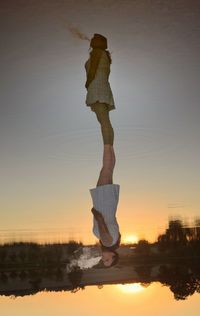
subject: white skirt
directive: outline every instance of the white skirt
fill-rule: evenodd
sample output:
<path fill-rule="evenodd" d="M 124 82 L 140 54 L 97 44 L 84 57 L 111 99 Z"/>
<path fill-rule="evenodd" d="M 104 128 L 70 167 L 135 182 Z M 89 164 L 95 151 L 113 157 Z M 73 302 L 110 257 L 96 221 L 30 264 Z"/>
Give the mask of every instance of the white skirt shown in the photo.
<path fill-rule="evenodd" d="M 112 245 L 114 245 L 117 241 L 119 237 L 119 224 L 118 226 L 116 215 L 117 207 L 119 199 L 119 195 L 120 185 L 118 184 L 108 184 L 104 185 L 98 186 L 89 190 L 92 198 L 93 203 L 93 207 L 97 210 L 103 215 L 104 219 L 104 220 L 113 239 L 113 241 Z M 93 232 L 95 236 L 100 240 L 100 236 L 98 227 L 98 223 L 96 220 L 94 216 L 93 217 Z"/>

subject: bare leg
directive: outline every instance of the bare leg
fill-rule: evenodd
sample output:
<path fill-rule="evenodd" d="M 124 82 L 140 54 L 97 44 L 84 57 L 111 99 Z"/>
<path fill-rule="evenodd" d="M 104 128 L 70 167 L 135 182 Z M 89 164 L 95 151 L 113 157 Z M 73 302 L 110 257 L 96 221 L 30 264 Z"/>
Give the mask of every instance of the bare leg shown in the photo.
<path fill-rule="evenodd" d="M 113 154 L 112 149 L 110 144 L 106 144 L 104 145 L 103 160 L 103 168 L 112 170 L 114 169 L 113 162 Z"/>
<path fill-rule="evenodd" d="M 92 109 L 95 113 L 100 124 L 102 133 L 104 146 L 103 161 L 103 166 L 100 172 L 99 178 L 97 184 L 97 186 L 107 184 L 112 184 L 113 182 L 113 172 L 116 160 L 114 151 L 113 147 L 114 135 L 114 131 L 111 124 L 109 117 L 109 112 L 105 103 L 95 102 L 97 103 L 93 104 Z"/>
<path fill-rule="evenodd" d="M 108 106 L 104 103 L 97 102 L 92 105 L 93 112 L 94 111 L 101 126 L 101 131 L 104 145 L 109 144 L 113 146 L 114 138 L 114 131 L 111 122 L 110 123 L 109 112 L 107 107 Z"/>
<path fill-rule="evenodd" d="M 113 165 L 113 169 L 114 169 L 116 161 L 115 152 L 114 153 L 114 148 L 115 147 L 111 146 L 112 156 Z"/>
<path fill-rule="evenodd" d="M 113 172 L 114 168 L 113 159 L 113 155 L 111 147 L 113 147 L 109 144 L 106 144 L 105 146 L 104 144 L 103 162 L 103 166 L 100 172 L 99 178 L 96 186 L 108 184 L 112 184 L 113 182 Z"/>

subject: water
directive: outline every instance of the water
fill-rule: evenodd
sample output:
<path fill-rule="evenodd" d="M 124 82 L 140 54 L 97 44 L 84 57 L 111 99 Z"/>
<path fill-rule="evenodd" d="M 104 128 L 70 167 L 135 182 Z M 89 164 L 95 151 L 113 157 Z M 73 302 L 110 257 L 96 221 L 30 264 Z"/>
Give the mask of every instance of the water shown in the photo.
<path fill-rule="evenodd" d="M 191 228 L 180 226 L 180 222 L 170 222 L 170 227 L 163 236 L 172 236 L 167 243 L 161 240 L 159 244 L 152 244 L 148 246 L 141 243 L 135 246 L 121 245 L 118 250 L 120 261 L 114 266 L 107 268 L 98 263 L 101 256 L 101 248 L 97 245 L 84 246 L 80 243 L 73 242 L 64 244 L 49 244 L 41 245 L 34 243 L 17 243 L 2 245 L 0 249 L 0 292 L 1 314 L 7 316 L 14 315 L 95 315 L 107 314 L 114 315 L 121 315 L 122 311 L 127 315 L 131 315 L 135 309 L 137 315 L 186 315 L 197 316 L 200 305 L 200 270 L 199 261 L 200 257 L 199 248 L 199 227 Z M 183 237 L 185 231 L 185 237 L 190 236 L 190 241 Z M 182 236 L 181 241 L 177 236 Z"/>
<path fill-rule="evenodd" d="M 185 315 L 196 316 L 200 307 L 200 295 L 199 291 L 200 287 L 199 279 L 200 273 L 199 266 L 188 269 L 184 266 L 168 265 L 128 265 L 130 266 L 113 267 L 109 269 L 88 269 L 83 271 L 77 270 L 72 273 L 67 274 L 65 269 L 59 273 L 55 271 L 43 272 L 42 278 L 36 273 L 23 278 L 13 274 L 9 276 L 6 281 L 0 283 L 1 293 L 0 299 L 1 309 L 1 315 L 9 316 L 14 315 L 60 315 L 92 315 L 100 315 L 104 314 L 115 315 L 133 315 L 133 311 L 136 316 L 145 315 L 167 315 L 165 316 Z M 4 294 L 2 291 L 2 285 L 4 288 Z"/>
<path fill-rule="evenodd" d="M 135 126 L 127 124 L 126 125 L 114 126 L 115 133 L 115 137 L 121 149 L 120 151 L 121 159 L 126 160 L 141 158 L 147 158 L 152 156 L 176 153 L 180 148 L 184 146 L 184 140 L 179 138 L 177 142 L 178 134 L 168 129 L 160 127 L 144 126 L 141 125 Z M 97 142 L 102 146 L 101 133 L 99 126 L 95 128 L 81 128 L 79 127 L 74 130 L 67 130 L 56 134 L 56 133 L 41 138 L 42 146 L 48 150 L 48 159 L 53 159 L 67 163 L 70 163 L 77 159 L 79 163 L 87 161 L 86 162 L 95 160 L 96 150 L 95 146 Z M 80 144 L 84 143 L 87 149 L 83 152 L 80 153 L 80 146 L 77 145 L 74 149 L 73 144 Z M 55 142 L 57 146 L 55 149 Z"/>

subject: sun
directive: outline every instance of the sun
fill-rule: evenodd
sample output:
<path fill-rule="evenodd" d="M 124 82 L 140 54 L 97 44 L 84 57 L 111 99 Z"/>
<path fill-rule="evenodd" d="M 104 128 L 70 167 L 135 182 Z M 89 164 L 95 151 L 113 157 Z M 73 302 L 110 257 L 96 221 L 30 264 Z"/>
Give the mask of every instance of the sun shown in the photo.
<path fill-rule="evenodd" d="M 124 236 L 123 239 L 123 243 L 126 244 L 137 243 L 138 241 L 138 237 L 135 235 L 130 234 L 129 236 L 128 234 Z"/>
<path fill-rule="evenodd" d="M 144 287 L 139 283 L 136 283 L 132 284 L 118 284 L 117 286 L 122 292 L 127 293 L 136 293 L 140 292 L 144 290 Z"/>

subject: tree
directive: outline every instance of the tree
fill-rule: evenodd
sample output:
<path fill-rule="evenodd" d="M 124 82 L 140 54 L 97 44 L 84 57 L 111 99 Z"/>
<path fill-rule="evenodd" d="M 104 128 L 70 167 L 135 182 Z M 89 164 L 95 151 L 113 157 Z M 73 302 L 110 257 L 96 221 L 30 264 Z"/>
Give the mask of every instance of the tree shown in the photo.
<path fill-rule="evenodd" d="M 140 240 L 139 240 L 138 244 L 137 244 L 135 249 L 136 253 L 144 255 L 149 255 L 150 251 L 150 245 L 148 241 L 144 239 Z"/>

